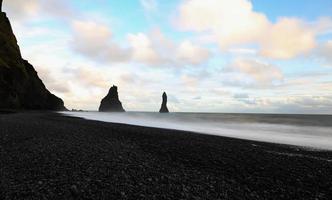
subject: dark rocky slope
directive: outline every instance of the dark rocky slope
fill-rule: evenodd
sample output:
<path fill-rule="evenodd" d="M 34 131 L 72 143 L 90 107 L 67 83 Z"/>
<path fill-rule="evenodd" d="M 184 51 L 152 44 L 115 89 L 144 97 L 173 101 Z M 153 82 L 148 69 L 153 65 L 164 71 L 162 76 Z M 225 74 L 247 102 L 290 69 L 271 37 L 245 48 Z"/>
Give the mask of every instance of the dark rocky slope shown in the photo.
<path fill-rule="evenodd" d="M 122 104 L 119 99 L 118 94 L 117 86 L 112 85 L 114 86 L 110 88 L 109 92 L 106 97 L 103 98 L 100 105 L 99 110 L 101 112 L 125 112 L 125 111 L 122 106 Z"/>
<path fill-rule="evenodd" d="M 65 110 L 63 101 L 48 91 L 32 65 L 22 58 L 20 50 L 15 36 L 13 32 L 9 21 L 5 13 L 1 11 L 1 6 L 2 0 L 0 0 L 0 109 L 27 109 L 50 110 Z"/>
<path fill-rule="evenodd" d="M 161 108 L 159 112 L 162 113 L 169 113 L 169 111 L 167 107 L 167 95 L 165 91 L 162 96 L 162 103 Z"/>

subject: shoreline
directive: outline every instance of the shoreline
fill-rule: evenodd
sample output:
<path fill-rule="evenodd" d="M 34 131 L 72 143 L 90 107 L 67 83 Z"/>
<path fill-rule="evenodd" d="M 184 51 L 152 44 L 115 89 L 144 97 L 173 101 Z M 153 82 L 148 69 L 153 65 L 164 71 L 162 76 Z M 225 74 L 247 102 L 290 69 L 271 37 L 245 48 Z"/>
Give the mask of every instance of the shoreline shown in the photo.
<path fill-rule="evenodd" d="M 111 123 L 83 119 L 76 117 L 63 116 L 57 113 L 35 112 L 25 113 L 0 114 L 0 199 L 44 198 L 51 199 L 219 199 L 328 199 L 332 194 L 332 151 L 311 151 L 294 146 L 284 145 L 230 138 L 189 132 Z"/>
<path fill-rule="evenodd" d="M 215 119 L 218 119 L 218 124 L 214 121 L 210 124 L 211 115 L 207 119 L 206 114 L 198 113 L 190 114 L 188 117 L 178 113 L 170 113 L 166 115 L 155 113 L 144 113 L 140 112 L 124 113 L 110 113 L 88 112 L 58 112 L 65 116 L 79 117 L 83 119 L 109 123 L 128 125 L 150 128 L 158 128 L 173 131 L 181 131 L 190 132 L 194 134 L 200 134 L 252 141 L 263 142 L 282 145 L 288 145 L 303 149 L 312 150 L 332 151 L 332 137 L 328 133 L 332 132 L 332 117 L 314 116 L 307 116 L 295 117 L 287 115 L 281 116 L 269 116 L 273 118 L 266 119 L 266 115 L 254 115 L 250 116 L 238 114 L 238 115 L 215 114 Z M 195 120 L 201 120 L 199 126 L 195 122 Z M 202 118 L 195 116 L 197 115 L 203 115 Z M 318 131 L 316 134 L 312 134 L 313 131 Z M 283 123 L 288 120 L 288 123 Z"/>
<path fill-rule="evenodd" d="M 147 126 L 131 124 L 112 122 L 103 121 L 91 119 L 87 119 L 82 117 L 74 116 L 69 116 L 64 114 L 58 113 L 64 117 L 75 118 L 82 120 L 92 121 L 93 122 L 100 123 L 104 123 L 111 124 L 119 126 L 126 126 L 134 128 L 137 127 L 138 129 L 142 128 L 147 129 L 156 129 L 155 131 L 177 132 L 182 133 L 207 136 L 218 137 L 225 139 L 229 139 L 238 140 L 245 142 L 252 143 L 260 143 L 268 145 L 274 145 L 287 149 L 292 149 L 296 151 L 297 152 L 305 151 L 306 152 L 322 152 L 331 153 L 332 155 L 332 150 L 329 149 L 319 148 L 304 146 L 288 144 L 279 143 L 275 142 L 269 142 L 256 140 L 252 140 L 243 138 L 238 138 L 225 136 L 206 133 L 191 131 L 182 130 L 176 129 Z M 292 156 L 307 157 L 311 159 L 315 159 L 330 162 L 332 163 L 332 157 L 329 159 L 321 158 L 313 156 L 307 156 L 300 154 L 298 154 L 294 153 L 294 155 L 285 153 L 279 153 L 280 155 L 284 155 L 292 157 Z M 255 146 L 259 145 L 253 144 L 251 145 Z M 272 152 L 270 153 L 274 153 L 278 154 L 277 152 Z"/>

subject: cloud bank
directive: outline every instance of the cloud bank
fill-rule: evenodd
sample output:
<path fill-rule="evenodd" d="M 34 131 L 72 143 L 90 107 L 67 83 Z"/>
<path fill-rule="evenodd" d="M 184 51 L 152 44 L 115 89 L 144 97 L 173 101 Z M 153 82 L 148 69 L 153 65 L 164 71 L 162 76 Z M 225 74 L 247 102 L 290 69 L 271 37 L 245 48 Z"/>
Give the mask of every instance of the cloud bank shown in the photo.
<path fill-rule="evenodd" d="M 171 110 L 178 111 L 249 112 L 331 112 L 330 105 L 332 74 L 331 46 L 332 21 L 330 15 L 319 17 L 296 17 L 296 9 L 293 16 L 271 16 L 268 10 L 257 11 L 253 1 L 245 0 L 194 0 L 172 1 L 140 0 L 134 3 L 130 0 L 125 0 L 120 3 L 113 1 L 17 0 L 4 1 L 4 7 L 10 17 L 24 56 L 35 65 L 46 86 L 64 99 L 68 107 L 88 109 L 97 109 L 100 100 L 106 93 L 111 85 L 115 84 L 119 86 L 123 103 L 128 110 L 145 110 L 154 111 L 159 108 L 161 91 L 168 91 L 171 101 Z"/>
<path fill-rule="evenodd" d="M 197 33 L 205 34 L 218 44 L 222 51 L 236 45 L 251 44 L 258 45 L 260 55 L 270 58 L 279 59 L 289 59 L 309 52 L 316 47 L 316 37 L 320 34 L 332 28 L 332 20 L 325 18 L 312 22 L 307 22 L 297 18 L 292 17 L 281 17 L 274 23 L 270 21 L 264 13 L 254 11 L 252 3 L 247 0 L 208 0 L 204 1 L 198 0 L 186 0 L 179 6 L 178 26 L 181 30 L 199 32 Z"/>

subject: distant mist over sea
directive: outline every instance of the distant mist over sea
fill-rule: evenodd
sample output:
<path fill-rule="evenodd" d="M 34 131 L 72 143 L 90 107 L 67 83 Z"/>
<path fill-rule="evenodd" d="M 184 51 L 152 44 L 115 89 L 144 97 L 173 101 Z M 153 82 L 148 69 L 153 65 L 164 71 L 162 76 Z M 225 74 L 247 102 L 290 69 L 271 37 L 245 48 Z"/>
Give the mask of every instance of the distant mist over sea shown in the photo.
<path fill-rule="evenodd" d="M 283 115 L 261 114 L 229 114 L 207 113 L 174 113 L 166 114 L 142 112 L 112 113 L 88 112 L 60 112 L 63 114 L 93 120 L 150 127 L 189 131 L 199 133 L 215 135 L 243 139 L 284 144 L 295 145 L 312 148 L 332 150 L 332 116 L 326 115 Z"/>

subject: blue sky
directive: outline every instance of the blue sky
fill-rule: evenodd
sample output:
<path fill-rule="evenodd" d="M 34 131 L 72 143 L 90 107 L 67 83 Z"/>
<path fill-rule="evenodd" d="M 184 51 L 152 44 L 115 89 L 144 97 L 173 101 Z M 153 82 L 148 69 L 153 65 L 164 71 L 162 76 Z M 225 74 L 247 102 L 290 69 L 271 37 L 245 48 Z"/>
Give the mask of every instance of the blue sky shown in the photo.
<path fill-rule="evenodd" d="M 33 64 L 48 88 L 63 99 L 68 108 L 96 110 L 102 98 L 113 84 L 118 85 L 121 100 L 127 110 L 157 111 L 160 105 L 161 95 L 164 90 L 169 94 L 169 106 L 172 111 L 195 112 L 255 112 L 282 113 L 332 113 L 332 0 L 295 0 L 291 1 L 241 0 L 230 1 L 226 0 L 124 0 L 120 1 L 102 0 L 9 0 L 5 0 L 3 10 L 7 12 L 19 42 L 23 56 Z"/>

